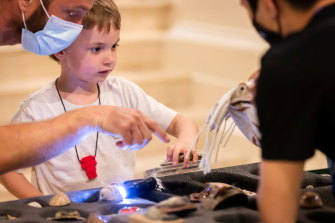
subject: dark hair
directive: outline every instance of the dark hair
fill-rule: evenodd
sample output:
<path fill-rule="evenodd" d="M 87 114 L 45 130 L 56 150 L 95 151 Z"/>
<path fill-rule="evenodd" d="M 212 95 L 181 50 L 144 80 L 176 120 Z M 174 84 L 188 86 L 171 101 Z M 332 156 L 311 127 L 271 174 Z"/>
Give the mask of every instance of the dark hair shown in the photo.
<path fill-rule="evenodd" d="M 258 1 L 259 0 L 248 0 L 250 6 L 253 12 L 255 13 L 257 9 Z"/>
<path fill-rule="evenodd" d="M 95 0 L 93 6 L 87 13 L 84 17 L 83 19 L 82 26 L 83 24 L 83 29 L 91 29 L 95 27 L 101 32 L 103 31 L 108 32 L 112 29 L 110 28 L 113 27 L 119 30 L 121 27 L 121 17 L 118 8 L 114 2 L 113 0 Z M 50 57 L 54 60 L 58 62 L 58 60 L 54 55 L 50 55 Z"/>
<path fill-rule="evenodd" d="M 318 1 L 321 1 L 319 0 L 284 0 L 286 1 L 293 7 L 298 10 L 307 10 L 314 6 Z"/>
<path fill-rule="evenodd" d="M 316 4 L 319 0 L 284 0 L 287 2 L 294 8 L 298 10 L 307 10 L 309 9 Z M 253 12 L 256 12 L 258 3 L 258 0 L 248 0 L 248 1 Z M 278 0 L 273 0 L 276 5 L 277 1 Z"/>

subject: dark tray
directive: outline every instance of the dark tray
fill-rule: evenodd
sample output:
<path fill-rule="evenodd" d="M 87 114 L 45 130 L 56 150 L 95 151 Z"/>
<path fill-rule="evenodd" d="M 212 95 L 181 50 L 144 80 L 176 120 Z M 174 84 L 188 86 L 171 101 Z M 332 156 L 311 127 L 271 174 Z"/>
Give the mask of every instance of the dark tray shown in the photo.
<path fill-rule="evenodd" d="M 141 197 L 132 199 L 119 203 L 99 200 L 99 192 L 101 188 L 69 192 L 67 194 L 73 203 L 64 207 L 51 207 L 47 204 L 51 196 L 47 196 L 4 202 L 0 203 L 0 216 L 8 214 L 17 218 L 14 220 L 0 220 L 0 222 L 23 223 L 58 222 L 46 220 L 47 217 L 53 217 L 56 212 L 60 210 L 72 211 L 78 210 L 82 217 L 87 218 L 90 213 L 95 213 L 104 217 L 109 222 L 117 222 L 124 223 L 128 221 L 128 215 L 118 215 L 118 210 L 124 207 L 135 206 L 145 208 L 175 195 L 186 196 L 203 190 L 207 186 L 206 182 L 221 182 L 233 185 L 240 188 L 255 192 L 257 188 L 258 180 L 258 162 L 251 164 L 214 169 L 209 174 L 204 174 L 200 171 L 182 174 L 172 175 L 159 178 L 167 189 L 161 191 L 153 190 Z M 331 188 L 331 177 L 328 175 L 322 175 L 311 172 L 304 172 L 304 176 L 302 186 L 302 192 L 307 190 L 317 192 L 323 201 L 324 205 L 322 208 L 314 209 L 299 209 L 298 222 L 314 223 L 318 222 L 322 223 L 335 222 L 335 205 Z M 241 223 L 247 222 L 252 223 L 260 222 L 255 198 L 251 198 L 245 205 L 225 208 L 214 211 L 205 210 L 199 203 L 196 211 L 184 217 L 185 222 L 194 223 L 214 222 Z M 26 205 L 32 201 L 36 201 L 42 204 L 43 208 L 36 208 Z M 64 221 L 67 222 L 86 222 L 85 221 L 74 221 Z M 306 189 L 310 185 L 314 187 L 311 189 Z"/>

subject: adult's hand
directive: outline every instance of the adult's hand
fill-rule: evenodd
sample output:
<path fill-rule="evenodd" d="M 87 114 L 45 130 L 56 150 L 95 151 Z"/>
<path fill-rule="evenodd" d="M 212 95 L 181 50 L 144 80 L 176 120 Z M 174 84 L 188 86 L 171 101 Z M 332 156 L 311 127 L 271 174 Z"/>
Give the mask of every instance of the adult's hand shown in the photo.
<path fill-rule="evenodd" d="M 138 111 L 133 109 L 109 106 L 92 106 L 68 112 L 55 118 L 38 122 L 8 125 L 0 127 L 0 139 L 1 143 L 0 148 L 1 155 L 0 160 L 0 174 L 20 168 L 36 165 L 60 154 L 71 148 L 75 145 L 84 137 L 88 134 L 97 130 L 123 139 L 123 144 L 129 146 L 137 144 L 139 148 L 143 148 L 152 138 L 152 133 L 156 134 L 163 142 L 168 142 L 169 139 L 165 131 L 154 121 L 145 115 Z"/>
<path fill-rule="evenodd" d="M 153 133 L 164 142 L 169 142 L 169 138 L 165 131 L 153 120 L 149 117 L 137 110 L 129 108 L 118 107 L 112 106 L 99 106 L 97 107 L 92 107 L 98 111 L 94 112 L 97 120 L 96 125 L 100 131 L 113 136 L 117 138 L 122 138 L 116 145 L 124 149 L 128 148 L 133 150 L 137 150 L 143 148 L 152 138 L 152 133 Z"/>

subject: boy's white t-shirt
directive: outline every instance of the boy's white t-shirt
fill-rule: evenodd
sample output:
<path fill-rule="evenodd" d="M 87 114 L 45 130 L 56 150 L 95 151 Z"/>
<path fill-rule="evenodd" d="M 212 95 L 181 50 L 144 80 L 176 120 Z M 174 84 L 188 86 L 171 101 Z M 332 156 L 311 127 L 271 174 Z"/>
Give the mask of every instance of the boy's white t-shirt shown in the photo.
<path fill-rule="evenodd" d="M 82 170 L 74 147 L 52 159 L 34 167 L 32 174 L 32 182 L 44 195 L 57 193 L 63 191 L 68 191 L 79 190 L 97 187 L 102 187 L 112 183 L 121 183 L 134 177 L 135 159 L 135 152 L 127 150 L 124 151 L 116 147 L 114 138 L 99 132 L 96 158 L 97 162 L 97 178 L 92 180 L 88 180 L 86 173 Z M 154 99 L 146 94 L 141 88 L 132 82 L 120 77 L 111 76 L 99 84 L 100 92 L 101 105 L 108 105 L 133 108 L 138 110 L 147 115 L 159 123 L 162 128 L 166 130 L 176 115 L 175 111 L 158 102 Z M 53 82 L 31 95 L 21 103 L 20 107 L 12 119 L 12 123 L 19 123 L 43 120 L 52 118 L 63 114 L 64 110 L 55 87 L 55 80 Z M 96 133 L 91 133 L 77 144 L 79 158 L 94 154 L 95 150 Z M 63 99 L 67 111 L 82 107 L 71 103 Z M 86 106 L 97 105 L 98 101 L 94 103 Z"/>

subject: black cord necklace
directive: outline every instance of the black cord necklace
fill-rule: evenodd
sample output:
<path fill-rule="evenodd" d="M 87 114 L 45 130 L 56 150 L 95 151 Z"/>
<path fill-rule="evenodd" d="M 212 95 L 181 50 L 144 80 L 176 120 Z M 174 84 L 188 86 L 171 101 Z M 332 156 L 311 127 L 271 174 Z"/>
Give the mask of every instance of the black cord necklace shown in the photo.
<path fill-rule="evenodd" d="M 95 167 L 97 163 L 95 158 L 97 154 L 98 141 L 99 137 L 99 133 L 97 132 L 96 136 L 95 151 L 94 156 L 90 155 L 90 156 L 83 157 L 82 159 L 79 158 L 77 146 L 75 144 L 75 149 L 78 161 L 80 162 L 82 167 L 85 171 L 87 175 L 88 179 L 92 179 L 97 177 L 96 169 Z M 57 86 L 58 78 L 57 78 L 55 82 L 55 87 L 62 105 L 65 113 L 67 112 L 65 105 L 59 91 Z M 98 95 L 98 99 L 99 105 L 101 105 L 100 92 L 100 88 L 98 84 L 97 85 Z"/>

